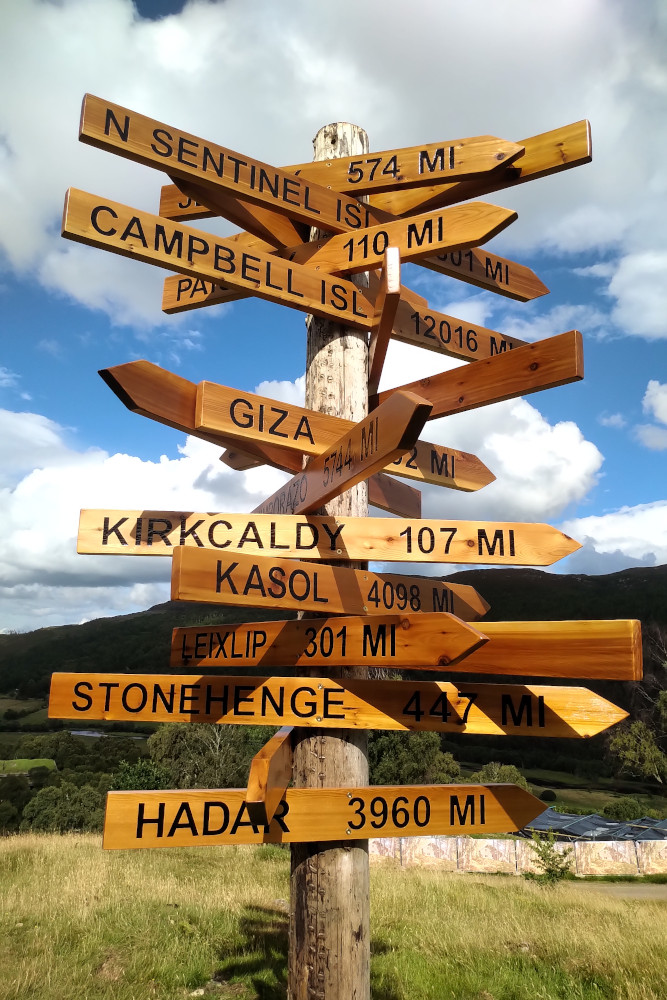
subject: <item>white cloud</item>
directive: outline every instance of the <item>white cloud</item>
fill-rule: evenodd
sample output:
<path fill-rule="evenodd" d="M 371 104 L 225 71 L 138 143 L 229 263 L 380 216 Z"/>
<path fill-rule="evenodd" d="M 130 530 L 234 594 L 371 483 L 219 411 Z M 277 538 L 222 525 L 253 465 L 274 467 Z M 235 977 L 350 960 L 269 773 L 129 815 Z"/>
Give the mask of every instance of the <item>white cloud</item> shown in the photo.
<path fill-rule="evenodd" d="M 643 424 L 635 426 L 635 436 L 640 443 L 649 449 L 658 451 L 667 449 L 667 429 L 652 425 Z"/>
<path fill-rule="evenodd" d="M 624 428 L 627 424 L 626 418 L 620 413 L 616 413 L 610 414 L 604 413 L 599 415 L 598 422 L 603 426 L 618 429 Z"/>
<path fill-rule="evenodd" d="M 570 557 L 574 566 L 574 560 L 589 567 L 596 564 L 591 554 L 607 557 L 606 567 L 603 572 L 610 572 L 628 565 L 628 559 L 638 565 L 649 565 L 667 563 L 667 500 L 632 506 L 625 506 L 618 510 L 601 515 L 567 520 L 558 527 L 584 544 L 586 552 Z M 582 572 L 600 572 L 600 569 L 582 568 Z M 572 571 L 568 565 L 568 572 Z"/>
<path fill-rule="evenodd" d="M 642 401 L 643 410 L 655 419 L 663 424 L 667 424 L 667 384 L 662 384 L 656 380 L 649 380 L 646 391 Z"/>
<path fill-rule="evenodd" d="M 650 340 L 667 338 L 667 251 L 647 251 L 622 256 L 618 262 L 606 293 L 615 300 L 612 312 L 612 318 L 619 329 L 626 335 L 643 337 Z"/>

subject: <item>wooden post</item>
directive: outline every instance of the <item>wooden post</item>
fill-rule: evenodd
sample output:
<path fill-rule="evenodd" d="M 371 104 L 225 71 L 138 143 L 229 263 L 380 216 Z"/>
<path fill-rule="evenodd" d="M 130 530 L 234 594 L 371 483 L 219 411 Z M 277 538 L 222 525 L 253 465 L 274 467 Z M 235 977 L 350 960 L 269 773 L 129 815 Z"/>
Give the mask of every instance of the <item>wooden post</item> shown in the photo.
<path fill-rule="evenodd" d="M 368 1000 L 370 993 L 369 867 L 367 839 L 328 843 L 292 844 L 288 1000 Z M 368 412 L 368 335 L 311 315 L 307 319 L 306 407 L 359 422 Z M 367 732 L 309 729 L 294 732 L 294 787 L 356 787 L 368 784 Z M 368 137 L 362 129 L 344 122 L 323 127 L 314 138 L 315 161 L 356 154 L 363 155 L 369 152 Z M 325 513 L 335 516 L 368 516 L 367 482 L 362 482 L 327 504 Z M 339 668 L 339 676 L 365 677 L 364 668 Z M 367 275 L 356 275 L 357 284 L 367 285 Z M 359 568 L 367 568 L 367 563 L 350 563 Z M 313 230 L 312 240 L 323 235 Z"/>

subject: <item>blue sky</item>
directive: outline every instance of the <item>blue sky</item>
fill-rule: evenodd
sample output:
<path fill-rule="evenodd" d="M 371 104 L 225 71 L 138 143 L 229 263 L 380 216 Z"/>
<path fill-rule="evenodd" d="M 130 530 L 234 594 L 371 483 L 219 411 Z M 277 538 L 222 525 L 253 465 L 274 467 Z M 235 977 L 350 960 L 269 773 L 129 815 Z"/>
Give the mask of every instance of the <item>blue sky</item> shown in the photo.
<path fill-rule="evenodd" d="M 585 381 L 428 424 L 427 438 L 478 454 L 497 475 L 496 483 L 474 495 L 428 487 L 423 490 L 424 516 L 550 522 L 584 543 L 582 550 L 553 567 L 556 572 L 599 573 L 667 562 L 667 256 L 666 7 L 656 2 L 491 0 L 470 4 L 367 0 L 366 4 L 215 0 L 168 3 L 122 0 L 5 0 L 0 48 L 0 184 L 3 210 L 0 214 L 0 629 L 38 627 L 135 611 L 168 598 L 168 559 L 77 556 L 75 541 L 79 507 L 249 511 L 280 483 L 280 473 L 265 469 L 235 474 L 220 464 L 217 449 L 126 411 L 97 375 L 97 369 L 144 357 L 197 382 L 203 379 L 300 401 L 306 348 L 303 315 L 254 299 L 168 318 L 159 311 L 164 271 L 59 238 L 64 192 L 71 185 L 154 213 L 164 175 L 77 142 L 81 98 L 91 93 L 276 165 L 309 159 L 316 129 L 332 121 L 351 120 L 367 129 L 373 150 L 487 134 L 515 140 L 586 118 L 592 122 L 593 163 L 486 198 L 518 212 L 519 220 L 488 244 L 490 250 L 532 267 L 552 292 L 530 304 L 515 302 L 408 264 L 403 282 L 427 297 L 431 307 L 530 341 L 578 328 L 584 335 Z M 396 343 L 390 347 L 383 385 L 387 388 L 448 367 L 447 358 Z M 197 225 L 228 234 L 234 227 L 218 220 Z"/>

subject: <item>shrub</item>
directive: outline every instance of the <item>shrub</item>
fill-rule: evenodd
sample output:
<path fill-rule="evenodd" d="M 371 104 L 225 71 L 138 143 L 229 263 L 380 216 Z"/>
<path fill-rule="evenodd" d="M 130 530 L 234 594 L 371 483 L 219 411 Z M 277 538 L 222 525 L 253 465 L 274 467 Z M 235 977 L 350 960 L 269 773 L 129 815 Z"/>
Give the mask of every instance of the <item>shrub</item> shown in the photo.
<path fill-rule="evenodd" d="M 547 802 L 555 802 L 557 799 L 557 795 L 555 791 L 551 789 L 544 789 L 539 797 L 542 801 Z"/>
<path fill-rule="evenodd" d="M 537 833 L 532 833 L 532 846 L 534 854 L 533 862 L 538 869 L 538 873 L 524 873 L 524 877 L 534 880 L 543 885 L 552 885 L 557 882 L 571 877 L 569 858 L 574 850 L 569 846 L 562 851 L 558 850 L 553 831 L 549 831 L 546 837 L 542 840 Z"/>
<path fill-rule="evenodd" d="M 620 821 L 628 821 L 639 818 L 643 812 L 641 805 L 636 799 L 628 796 L 613 800 L 604 806 L 602 813 L 607 818 Z"/>

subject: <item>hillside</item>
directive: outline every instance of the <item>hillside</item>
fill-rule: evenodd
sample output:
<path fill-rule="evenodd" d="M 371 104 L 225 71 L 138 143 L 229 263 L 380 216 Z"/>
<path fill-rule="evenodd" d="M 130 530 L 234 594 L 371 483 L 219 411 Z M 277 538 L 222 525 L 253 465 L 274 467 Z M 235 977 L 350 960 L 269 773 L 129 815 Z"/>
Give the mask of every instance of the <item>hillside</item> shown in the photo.
<path fill-rule="evenodd" d="M 52 671 L 153 672 L 167 670 L 171 629 L 176 626 L 203 623 L 219 623 L 292 617 L 291 611 L 285 613 L 182 602 L 168 602 L 139 613 L 95 620 L 82 624 L 39 629 L 25 634 L 0 635 L 0 692 L 17 690 L 26 697 L 46 694 Z M 452 575 L 449 580 L 474 586 L 490 604 L 489 620 L 558 620 L 584 618 L 639 618 L 644 624 L 655 623 L 667 628 L 667 566 L 632 569 L 604 576 L 558 575 L 532 569 L 469 570 Z"/>

